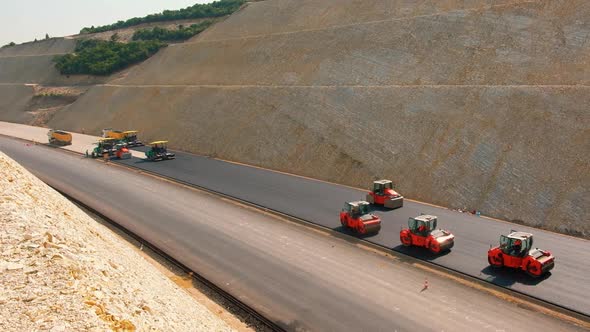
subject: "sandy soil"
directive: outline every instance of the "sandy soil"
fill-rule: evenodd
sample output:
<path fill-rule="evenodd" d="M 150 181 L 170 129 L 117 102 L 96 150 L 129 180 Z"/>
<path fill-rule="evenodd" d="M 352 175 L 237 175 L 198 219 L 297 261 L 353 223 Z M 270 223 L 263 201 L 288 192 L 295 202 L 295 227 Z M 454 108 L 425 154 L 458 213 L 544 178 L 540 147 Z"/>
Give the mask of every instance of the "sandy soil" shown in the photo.
<path fill-rule="evenodd" d="M 3 226 L 0 230 L 0 325 L 1 331 L 77 331 L 81 330 L 96 331 L 229 331 L 233 329 L 166 277 L 123 241 L 5 155 L 0 152 L 0 222 Z"/>

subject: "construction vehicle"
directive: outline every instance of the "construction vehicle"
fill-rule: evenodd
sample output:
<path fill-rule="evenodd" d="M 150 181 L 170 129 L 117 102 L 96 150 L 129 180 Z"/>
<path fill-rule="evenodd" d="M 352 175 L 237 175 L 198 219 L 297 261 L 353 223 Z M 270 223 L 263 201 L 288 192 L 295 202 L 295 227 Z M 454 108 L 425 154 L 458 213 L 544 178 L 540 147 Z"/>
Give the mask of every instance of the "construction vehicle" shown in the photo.
<path fill-rule="evenodd" d="M 110 138 L 121 139 L 122 137 L 122 133 L 124 132 L 117 130 L 113 130 L 113 128 L 106 128 L 102 130 L 102 137 L 105 138 Z"/>
<path fill-rule="evenodd" d="M 104 138 L 99 140 L 96 144 L 97 145 L 92 151 L 90 156 L 93 158 L 102 158 L 106 153 L 109 159 L 114 157 L 118 159 L 129 159 L 132 157 L 131 153 L 125 144 L 119 143 L 118 139 L 112 138 Z"/>
<path fill-rule="evenodd" d="M 447 230 L 437 229 L 437 217 L 432 215 L 422 215 L 408 219 L 408 228 L 400 230 L 400 240 L 404 246 L 415 246 L 427 248 L 433 253 L 436 254 L 449 250 L 454 246 L 454 235 Z"/>
<path fill-rule="evenodd" d="M 145 152 L 147 159 L 151 161 L 165 160 L 174 159 L 176 155 L 167 151 L 167 145 L 168 141 L 155 141 L 148 144 L 152 147 L 146 152 Z"/>
<path fill-rule="evenodd" d="M 125 144 L 116 144 L 115 147 L 115 157 L 118 159 L 130 159 L 132 156 L 131 152 L 129 150 Z"/>
<path fill-rule="evenodd" d="M 353 202 L 346 202 L 340 214 L 340 219 L 341 223 L 344 228 L 352 230 L 360 235 L 373 234 L 378 233 L 381 227 L 381 221 L 379 217 L 370 213 L 369 209 L 370 205 L 367 201 L 355 201 Z"/>
<path fill-rule="evenodd" d="M 137 137 L 138 131 L 134 130 L 124 131 L 114 130 L 111 128 L 104 128 L 101 135 L 105 138 L 113 138 L 119 140 L 119 142 L 125 144 L 129 147 L 140 146 L 145 145 L 140 141 L 139 141 Z"/>
<path fill-rule="evenodd" d="M 99 139 L 99 141 L 94 144 L 98 145 L 92 150 L 91 155 L 92 158 L 98 158 L 103 157 L 105 153 L 108 154 L 109 158 L 115 155 L 116 151 L 116 148 L 117 140 L 113 138 L 102 138 L 104 139 Z"/>
<path fill-rule="evenodd" d="M 493 248 L 490 246 L 488 253 L 488 261 L 490 265 L 495 268 L 508 267 L 522 270 L 534 278 L 540 277 L 555 267 L 555 258 L 550 252 L 536 248 L 532 248 L 533 242 L 533 234 L 511 230 L 510 235 L 501 235 L 500 240 L 500 245 Z"/>
<path fill-rule="evenodd" d="M 138 131 L 134 130 L 129 130 L 131 131 L 126 131 L 122 132 L 123 137 L 122 141 L 126 143 L 128 147 L 130 147 L 143 146 L 144 144 L 138 139 L 137 134 L 138 136 Z"/>
<path fill-rule="evenodd" d="M 72 135 L 69 133 L 64 131 L 51 129 L 47 133 L 49 144 L 60 145 L 64 146 L 67 145 L 71 145 L 72 143 Z"/>
<path fill-rule="evenodd" d="M 378 180 L 373 182 L 373 189 L 366 196 L 366 200 L 372 204 L 382 205 L 386 208 L 395 209 L 403 206 L 403 197 L 399 193 L 395 191 L 392 181 L 388 180 Z"/>

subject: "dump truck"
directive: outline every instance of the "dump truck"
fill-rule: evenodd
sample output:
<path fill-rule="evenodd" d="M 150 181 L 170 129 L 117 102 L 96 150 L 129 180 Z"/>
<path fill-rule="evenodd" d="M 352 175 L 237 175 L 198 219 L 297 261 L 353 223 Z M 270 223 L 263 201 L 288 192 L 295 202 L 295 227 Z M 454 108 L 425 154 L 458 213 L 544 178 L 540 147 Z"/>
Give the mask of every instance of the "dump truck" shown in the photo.
<path fill-rule="evenodd" d="M 72 135 L 69 133 L 64 131 L 58 130 L 50 129 L 47 134 L 49 143 L 50 144 L 63 146 L 72 144 Z"/>
<path fill-rule="evenodd" d="M 530 233 L 511 230 L 510 235 L 501 235 L 500 240 L 500 246 L 494 247 L 490 246 L 488 253 L 488 262 L 492 268 L 498 268 L 506 267 L 525 271 L 530 276 L 537 278 L 542 276 L 555 267 L 555 257 L 548 251 L 537 248 L 533 248 L 533 235 Z"/>
<path fill-rule="evenodd" d="M 176 155 L 167 151 L 167 145 L 168 141 L 155 141 L 150 143 L 150 149 L 145 152 L 147 159 L 151 161 L 156 161 L 174 159 Z"/>
<path fill-rule="evenodd" d="M 369 203 L 383 206 L 391 209 L 398 208 L 403 206 L 403 196 L 394 190 L 393 184 L 391 180 L 378 180 L 374 181 L 372 190 L 366 195 L 366 199 Z"/>
<path fill-rule="evenodd" d="M 451 249 L 454 245 L 454 235 L 449 231 L 441 229 L 437 229 L 437 217 L 432 215 L 423 215 L 425 214 L 415 217 L 410 217 L 408 221 L 408 228 L 402 229 L 400 232 L 400 240 L 404 246 L 416 246 L 429 249 L 432 253 L 437 254 Z"/>
<path fill-rule="evenodd" d="M 106 128 L 102 130 L 102 137 L 105 138 L 114 138 L 118 140 L 122 138 L 123 136 L 123 131 L 115 130 L 112 128 Z"/>
<path fill-rule="evenodd" d="M 381 222 L 380 218 L 369 211 L 369 203 L 365 201 L 355 201 L 353 202 L 346 202 L 340 214 L 340 221 L 343 228 L 351 230 L 360 235 L 374 234 L 378 233 L 381 227 Z"/>
<path fill-rule="evenodd" d="M 139 141 L 137 136 L 139 132 L 136 130 L 130 130 L 126 131 L 114 130 L 111 128 L 104 128 L 101 135 L 105 138 L 112 138 L 116 139 L 121 143 L 126 144 L 128 147 L 141 146 L 145 145 L 140 141 Z"/>

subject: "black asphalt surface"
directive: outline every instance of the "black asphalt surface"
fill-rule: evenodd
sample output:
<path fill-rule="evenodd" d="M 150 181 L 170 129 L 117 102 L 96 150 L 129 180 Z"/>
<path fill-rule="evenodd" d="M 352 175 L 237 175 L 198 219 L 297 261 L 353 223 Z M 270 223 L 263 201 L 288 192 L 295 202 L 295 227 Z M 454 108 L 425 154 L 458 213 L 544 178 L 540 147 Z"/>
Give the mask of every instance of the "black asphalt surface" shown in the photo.
<path fill-rule="evenodd" d="M 378 235 L 364 238 L 365 240 L 449 268 L 584 314 L 590 316 L 590 241 L 571 237 L 511 223 L 492 220 L 406 200 L 403 208 L 392 210 L 378 209 L 375 213 L 382 217 L 382 228 Z M 366 192 L 347 187 L 314 180 L 175 151 L 177 159 L 158 162 L 150 162 L 135 158 L 120 162 L 125 164 L 229 195 L 261 206 L 343 232 L 339 220 L 339 212 L 346 201 L 364 199 Z M 552 252 L 556 257 L 556 266 L 545 278 L 533 279 L 521 271 L 503 270 L 497 271 L 490 268 L 487 261 L 487 251 L 491 245 L 497 245 L 500 234 L 508 234 L 513 229 L 534 233 L 534 246 Z M 438 215 L 438 226 L 449 230 L 455 234 L 455 245 L 451 252 L 438 256 L 432 256 L 427 251 L 417 248 L 405 248 L 400 244 L 399 233 L 402 226 L 406 227 L 408 218 L 422 213 Z M 135 149 L 143 151 L 145 147 Z"/>
<path fill-rule="evenodd" d="M 355 244 L 287 222 L 214 196 L 138 173 L 122 167 L 116 167 L 59 150 L 0 137 L 0 149 L 53 187 L 75 198 L 146 240 L 194 271 L 198 273 L 289 331 L 581 331 L 584 327 L 574 325 L 459 283 L 415 265 L 414 260 L 388 256 L 358 248 Z M 424 277 L 429 279 L 430 287 L 426 290 L 422 289 Z"/>

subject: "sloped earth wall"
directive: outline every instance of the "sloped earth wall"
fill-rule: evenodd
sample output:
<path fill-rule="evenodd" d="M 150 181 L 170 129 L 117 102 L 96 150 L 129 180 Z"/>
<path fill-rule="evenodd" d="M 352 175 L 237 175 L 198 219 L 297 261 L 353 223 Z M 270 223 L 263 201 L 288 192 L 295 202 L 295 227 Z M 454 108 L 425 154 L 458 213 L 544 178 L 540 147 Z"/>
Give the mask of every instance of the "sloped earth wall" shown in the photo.
<path fill-rule="evenodd" d="M 590 120 L 588 116 L 590 69 L 590 1 L 430 1 L 418 2 L 376 0 L 310 1 L 269 0 L 253 3 L 189 42 L 168 47 L 121 78 L 89 90 L 82 98 L 56 115 L 49 125 L 71 130 L 92 129 L 96 135 L 102 128 L 115 126 L 139 129 L 146 139 L 170 139 L 172 147 L 357 186 L 366 187 L 373 178 L 392 177 L 406 196 L 446 206 L 481 210 L 485 214 L 569 233 L 589 235 L 590 185 L 589 164 Z"/>
<path fill-rule="evenodd" d="M 169 139 L 174 146 L 190 151 L 357 186 L 366 187 L 373 179 L 384 177 L 396 180 L 402 193 L 409 197 L 446 206 L 481 210 L 485 214 L 570 233 L 590 233 L 587 219 L 590 203 L 587 147 L 590 139 L 588 105 L 590 98 L 590 88 L 453 88 L 284 88 L 132 88 L 102 87 L 93 89 L 72 107 L 53 118 L 52 125 L 79 131 L 85 126 L 86 131 L 98 132 L 110 124 L 141 130 L 145 139 Z M 104 108 L 104 112 L 81 112 L 99 102 Z"/>
<path fill-rule="evenodd" d="M 52 38 L 47 40 L 22 44 L 11 47 L 0 48 L 0 120 L 12 122 L 32 124 L 45 124 L 45 118 L 50 118 L 52 112 L 58 109 L 60 105 L 70 103 L 74 101 L 70 96 L 55 96 L 51 98 L 39 98 L 35 94 L 35 86 L 63 87 L 72 86 L 87 86 L 107 81 L 108 77 L 97 77 L 82 75 L 63 76 L 55 68 L 53 60 L 55 56 L 72 52 L 75 46 L 75 40 L 62 38 Z M 41 112 L 44 116 L 38 116 Z"/>

